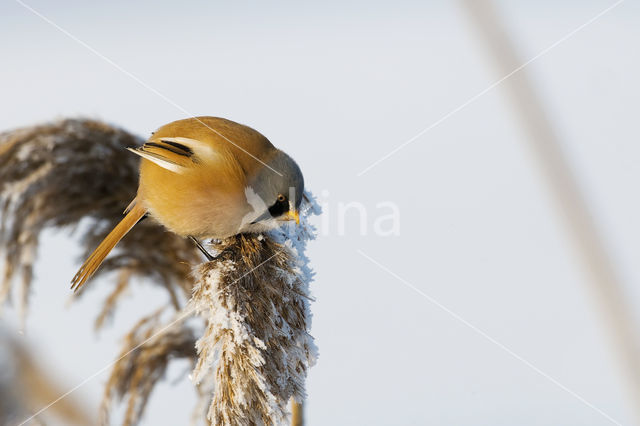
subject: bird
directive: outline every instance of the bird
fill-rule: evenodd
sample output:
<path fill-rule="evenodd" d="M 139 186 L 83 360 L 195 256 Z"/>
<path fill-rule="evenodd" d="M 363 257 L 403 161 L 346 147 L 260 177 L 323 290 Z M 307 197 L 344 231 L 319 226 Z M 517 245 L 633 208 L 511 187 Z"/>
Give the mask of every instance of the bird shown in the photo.
<path fill-rule="evenodd" d="M 201 239 L 223 239 L 237 234 L 266 232 L 290 221 L 299 222 L 299 210 L 304 192 L 304 179 L 299 166 L 289 155 L 278 149 L 264 135 L 249 127 L 224 118 L 201 116 L 175 121 L 159 127 L 142 146 L 126 148 L 141 158 L 139 169 L 139 182 L 136 196 L 125 209 L 123 218 L 104 239 L 86 260 L 71 281 L 71 289 L 76 292 L 88 281 L 119 241 L 142 219 L 150 217 L 175 234 L 192 240 L 210 261 L 214 259 L 201 244 Z"/>

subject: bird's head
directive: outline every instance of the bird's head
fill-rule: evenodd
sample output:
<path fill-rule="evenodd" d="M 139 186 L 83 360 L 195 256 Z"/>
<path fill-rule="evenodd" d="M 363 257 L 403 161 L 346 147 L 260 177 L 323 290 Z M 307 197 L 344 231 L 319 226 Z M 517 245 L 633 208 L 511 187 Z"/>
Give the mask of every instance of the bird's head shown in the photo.
<path fill-rule="evenodd" d="M 284 152 L 278 150 L 268 162 L 268 166 L 262 167 L 255 177 L 250 181 L 249 186 L 258 198 L 258 202 L 250 200 L 248 195 L 248 201 L 254 212 L 254 216 L 250 221 L 252 225 L 265 225 L 269 227 L 277 226 L 278 222 L 294 220 L 299 224 L 299 208 L 302 200 L 304 188 L 304 181 L 302 173 L 296 162 Z"/>

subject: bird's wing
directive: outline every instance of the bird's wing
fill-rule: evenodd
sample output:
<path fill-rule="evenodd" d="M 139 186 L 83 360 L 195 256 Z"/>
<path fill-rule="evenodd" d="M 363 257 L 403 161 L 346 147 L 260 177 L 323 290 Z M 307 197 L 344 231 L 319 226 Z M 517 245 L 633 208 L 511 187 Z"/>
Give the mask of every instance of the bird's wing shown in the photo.
<path fill-rule="evenodd" d="M 130 151 L 170 171 L 177 173 L 181 173 L 187 168 L 199 163 L 204 160 L 209 161 L 215 160 L 217 155 L 213 148 L 207 144 L 198 140 L 180 137 L 164 138 L 153 139 L 138 148 L 126 148 Z"/>

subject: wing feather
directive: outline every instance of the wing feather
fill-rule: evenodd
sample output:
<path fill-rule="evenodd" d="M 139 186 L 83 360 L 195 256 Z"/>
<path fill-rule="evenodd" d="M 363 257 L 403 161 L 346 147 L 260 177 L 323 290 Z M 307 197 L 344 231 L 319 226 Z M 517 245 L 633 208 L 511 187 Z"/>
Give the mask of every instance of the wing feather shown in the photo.
<path fill-rule="evenodd" d="M 158 142 L 186 153 L 196 161 L 199 159 L 214 161 L 218 159 L 218 155 L 211 144 L 195 139 L 180 137 L 162 137 L 157 140 L 153 140 L 153 142 Z"/>
<path fill-rule="evenodd" d="M 221 160 L 220 155 L 207 143 L 194 139 L 179 137 L 162 137 L 160 138 L 153 138 L 142 146 L 137 148 L 126 148 L 130 151 L 170 171 L 177 173 L 182 173 L 185 169 L 202 162 L 210 163 Z"/>
<path fill-rule="evenodd" d="M 143 146 L 138 148 L 126 148 L 130 151 L 158 165 L 159 166 L 175 173 L 182 173 L 187 166 L 186 164 L 176 161 L 172 157 L 168 155 L 155 152 L 151 149 L 147 147 Z"/>

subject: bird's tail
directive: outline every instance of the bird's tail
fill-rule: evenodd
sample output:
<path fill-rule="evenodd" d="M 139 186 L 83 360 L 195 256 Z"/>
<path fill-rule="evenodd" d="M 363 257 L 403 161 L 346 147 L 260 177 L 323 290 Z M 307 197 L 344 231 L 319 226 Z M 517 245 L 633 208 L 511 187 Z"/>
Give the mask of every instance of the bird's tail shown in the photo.
<path fill-rule="evenodd" d="M 128 208 L 125 216 L 105 238 L 87 259 L 71 281 L 71 290 L 78 291 L 83 285 L 96 271 L 110 252 L 116 245 L 132 228 L 146 213 L 146 209 L 134 201 Z"/>

